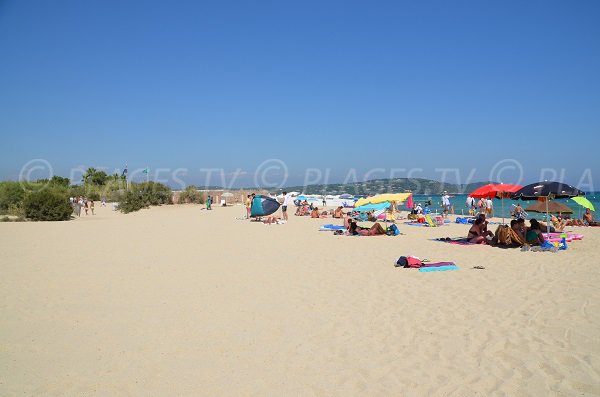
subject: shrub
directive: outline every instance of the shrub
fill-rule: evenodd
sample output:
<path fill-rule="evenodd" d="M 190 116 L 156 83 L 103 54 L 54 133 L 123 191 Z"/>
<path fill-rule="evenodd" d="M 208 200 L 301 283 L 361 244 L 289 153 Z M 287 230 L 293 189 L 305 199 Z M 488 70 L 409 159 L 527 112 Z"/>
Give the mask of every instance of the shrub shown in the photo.
<path fill-rule="evenodd" d="M 44 190 L 33 192 L 26 196 L 23 203 L 23 207 L 27 218 L 38 221 L 58 221 L 69 220 L 73 211 L 73 209 L 66 196 L 56 191 L 45 189 Z"/>
<path fill-rule="evenodd" d="M 4 212 L 9 209 L 12 205 L 19 205 L 25 197 L 25 191 L 22 185 L 18 182 L 9 181 L 5 182 L 0 182 L 0 211 Z"/>
<path fill-rule="evenodd" d="M 126 193 L 119 205 L 120 210 L 125 213 L 133 212 L 154 205 L 171 204 L 171 189 L 167 186 L 160 183 L 150 181 L 137 184 L 131 184 L 131 190 Z"/>
<path fill-rule="evenodd" d="M 204 195 L 198 191 L 196 187 L 192 185 L 190 185 L 183 191 L 179 194 L 178 201 L 179 204 L 188 203 L 193 203 L 200 204 L 204 203 Z"/>
<path fill-rule="evenodd" d="M 100 194 L 97 192 L 92 192 L 88 195 L 88 199 L 95 201 L 100 201 Z"/>

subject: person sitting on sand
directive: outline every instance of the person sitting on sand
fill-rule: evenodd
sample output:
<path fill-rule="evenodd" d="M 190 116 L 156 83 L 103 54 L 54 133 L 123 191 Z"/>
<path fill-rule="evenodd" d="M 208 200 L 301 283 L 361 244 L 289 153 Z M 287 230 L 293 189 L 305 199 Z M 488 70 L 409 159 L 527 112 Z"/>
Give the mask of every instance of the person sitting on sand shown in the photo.
<path fill-rule="evenodd" d="M 513 231 L 522 241 L 526 241 L 525 236 L 525 232 L 523 229 L 522 225 L 524 225 L 524 219 L 521 226 L 521 224 L 518 220 L 514 219 L 512 220 L 511 221 L 510 226 Z"/>
<path fill-rule="evenodd" d="M 563 219 L 560 219 L 554 215 L 552 215 L 551 218 L 551 220 L 553 224 L 556 231 L 563 231 L 567 223 L 567 220 Z"/>
<path fill-rule="evenodd" d="M 526 233 L 526 239 L 527 243 L 533 246 L 537 246 L 543 244 L 545 241 L 544 237 L 541 231 L 541 227 L 539 222 L 535 219 L 530 219 L 530 226 Z"/>
<path fill-rule="evenodd" d="M 480 244 L 485 244 L 487 240 L 491 240 L 493 237 L 493 233 L 487 230 L 487 224 L 485 221 L 485 216 L 480 216 L 475 219 L 473 224 L 469 230 L 467 238 L 471 243 Z"/>
<path fill-rule="evenodd" d="M 385 235 L 385 230 L 379 223 L 375 222 L 371 228 L 364 228 L 357 225 L 356 221 L 351 221 L 350 225 L 348 230 L 351 235 L 372 236 L 379 235 Z"/>
<path fill-rule="evenodd" d="M 340 219 L 344 217 L 343 208 L 344 207 L 340 206 L 336 208 L 333 214 L 333 217 L 336 218 L 340 218 Z"/>
<path fill-rule="evenodd" d="M 310 214 L 311 218 L 315 219 L 320 217 L 319 209 L 316 207 L 314 207 L 311 212 Z"/>
<path fill-rule="evenodd" d="M 598 222 L 594 221 L 593 215 L 588 207 L 582 217 L 583 223 L 587 226 L 598 226 L 599 224 Z"/>

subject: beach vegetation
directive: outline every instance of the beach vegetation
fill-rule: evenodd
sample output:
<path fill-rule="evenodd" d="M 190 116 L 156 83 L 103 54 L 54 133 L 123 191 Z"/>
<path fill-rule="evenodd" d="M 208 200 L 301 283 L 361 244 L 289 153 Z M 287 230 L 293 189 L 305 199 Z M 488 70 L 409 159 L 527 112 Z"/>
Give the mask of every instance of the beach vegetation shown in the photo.
<path fill-rule="evenodd" d="M 65 194 L 53 189 L 44 189 L 37 191 L 31 192 L 26 195 L 23 201 L 23 209 L 27 218 L 36 221 L 59 221 L 70 220 L 73 208 Z"/>
<path fill-rule="evenodd" d="M 7 181 L 3 182 L 0 182 L 0 211 L 5 214 L 11 206 L 15 205 L 19 205 L 23 200 L 25 196 L 25 190 L 20 182 L 12 181 Z"/>
<path fill-rule="evenodd" d="M 191 185 L 186 187 L 186 189 L 182 191 L 179 195 L 178 199 L 178 203 L 181 204 L 188 203 L 203 204 L 205 201 L 204 195 L 200 192 L 196 186 Z"/>
<path fill-rule="evenodd" d="M 124 213 L 128 213 L 137 211 L 143 208 L 147 208 L 150 206 L 157 206 L 165 204 L 172 204 L 172 194 L 171 189 L 167 186 L 158 182 L 148 181 L 149 182 L 135 183 L 131 183 L 130 188 L 122 197 L 119 204 L 119 210 Z"/>

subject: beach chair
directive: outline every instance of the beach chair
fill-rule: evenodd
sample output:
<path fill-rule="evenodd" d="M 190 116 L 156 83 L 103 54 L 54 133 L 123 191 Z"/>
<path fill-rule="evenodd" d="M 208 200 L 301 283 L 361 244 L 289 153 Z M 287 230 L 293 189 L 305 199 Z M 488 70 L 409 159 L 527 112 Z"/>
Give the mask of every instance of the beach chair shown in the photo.
<path fill-rule="evenodd" d="M 425 217 L 426 222 L 429 227 L 436 227 L 438 226 L 437 222 L 433 220 L 430 214 L 426 214 Z"/>

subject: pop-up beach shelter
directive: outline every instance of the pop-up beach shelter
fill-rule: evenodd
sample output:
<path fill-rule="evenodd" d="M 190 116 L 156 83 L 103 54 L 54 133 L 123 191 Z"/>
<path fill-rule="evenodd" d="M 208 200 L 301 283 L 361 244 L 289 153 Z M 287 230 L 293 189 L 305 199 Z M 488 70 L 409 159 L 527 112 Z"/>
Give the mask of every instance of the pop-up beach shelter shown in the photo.
<path fill-rule="evenodd" d="M 266 216 L 270 215 L 274 213 L 279 209 L 280 205 L 278 201 L 270 197 L 260 195 L 254 196 L 251 206 L 251 217 L 259 217 Z"/>
<path fill-rule="evenodd" d="M 561 198 L 571 198 L 579 196 L 585 196 L 584 192 L 570 185 L 559 182 L 545 181 L 524 186 L 510 197 L 515 200 L 520 200 L 531 201 L 536 200 L 541 201 L 545 201 L 547 219 L 549 217 L 549 200 Z M 550 229 L 550 222 L 547 222 L 547 228 L 548 234 Z"/>
<path fill-rule="evenodd" d="M 487 184 L 476 189 L 468 195 L 471 197 L 476 198 L 487 198 L 491 199 L 496 198 L 500 198 L 502 204 L 503 224 L 504 222 L 504 204 L 503 199 L 511 197 L 512 194 L 523 187 L 519 185 L 507 184 Z"/>

